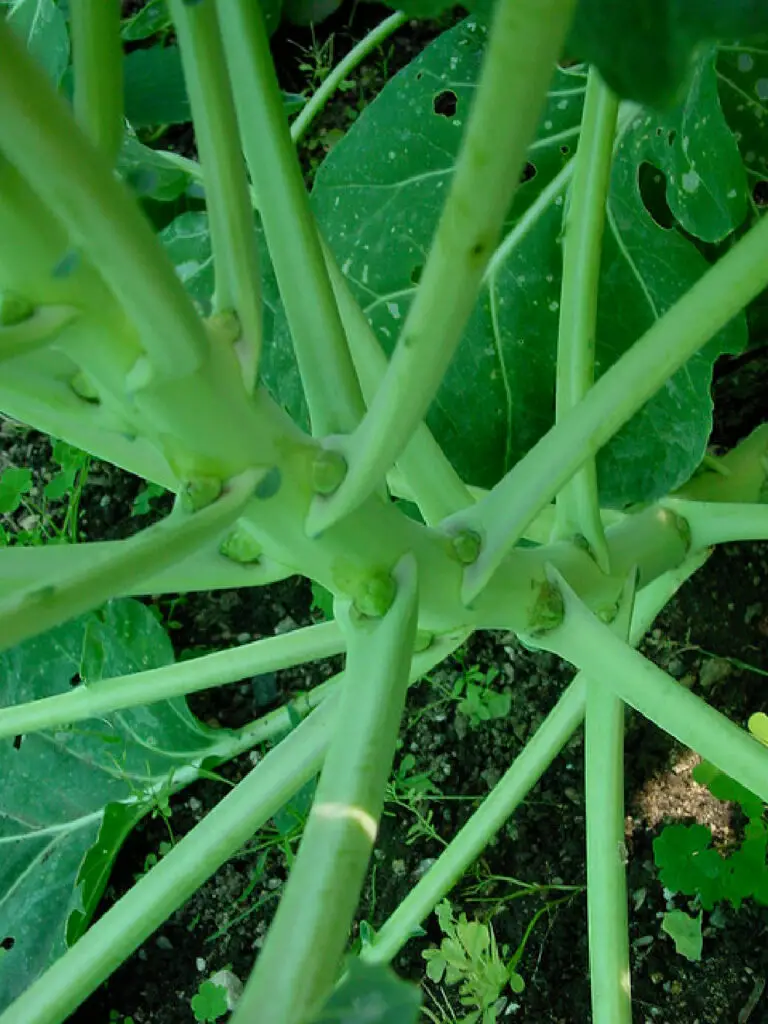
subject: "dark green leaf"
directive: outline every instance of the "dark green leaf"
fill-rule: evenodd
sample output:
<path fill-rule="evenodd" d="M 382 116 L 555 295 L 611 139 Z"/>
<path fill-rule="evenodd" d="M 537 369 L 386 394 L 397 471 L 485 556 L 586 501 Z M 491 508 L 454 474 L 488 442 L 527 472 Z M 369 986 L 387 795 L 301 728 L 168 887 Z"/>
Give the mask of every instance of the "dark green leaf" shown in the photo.
<path fill-rule="evenodd" d="M 193 182 L 192 177 L 184 170 L 174 166 L 159 156 L 150 148 L 143 145 L 134 137 L 126 135 L 118 161 L 118 170 L 122 177 L 140 198 L 151 199 L 162 202 L 171 202 L 188 191 Z"/>
<path fill-rule="evenodd" d="M 347 963 L 347 975 L 329 999 L 321 1012 L 313 1019 L 312 1024 L 416 1024 L 420 1014 L 421 996 L 418 986 L 402 980 L 386 965 L 369 965 L 357 959 L 350 959 Z"/>
<path fill-rule="evenodd" d="M 49 500 L 55 501 L 60 500 L 72 491 L 75 482 L 76 470 L 72 469 L 67 469 L 56 473 L 46 485 L 44 489 L 45 497 Z"/>
<path fill-rule="evenodd" d="M 288 836 L 303 828 L 312 805 L 316 788 L 316 780 L 312 779 L 296 792 L 289 802 L 282 807 L 273 817 L 273 822 L 281 836 Z"/>
<path fill-rule="evenodd" d="M 154 46 L 149 48 L 135 50 L 126 55 L 124 62 L 125 96 L 125 116 L 134 128 L 183 123 L 190 121 L 191 113 L 184 80 L 179 49 L 175 46 Z"/>
<path fill-rule="evenodd" d="M 692 774 L 695 781 L 706 786 L 717 799 L 739 803 L 746 817 L 752 820 L 761 820 L 765 806 L 761 799 L 742 785 L 728 776 L 709 762 L 701 762 L 693 768 Z"/>
<path fill-rule="evenodd" d="M 23 495 L 31 489 L 32 483 L 32 477 L 30 469 L 10 467 L 2 472 L 0 479 L 0 513 L 9 514 L 14 512 L 19 507 Z"/>
<path fill-rule="evenodd" d="M 178 217 L 159 235 L 180 277 L 191 296 L 197 301 L 205 314 L 209 314 L 214 285 L 213 260 L 207 214 L 203 212 L 189 212 Z M 264 305 L 264 318 L 265 334 L 268 339 L 273 334 L 273 322 L 279 303 L 279 294 L 262 233 L 255 218 L 255 228 L 259 244 L 262 273 L 262 294 Z M 266 352 L 262 361 L 262 373 L 266 365 L 269 378 L 280 371 L 281 360 L 287 361 L 282 350 Z"/>
<path fill-rule="evenodd" d="M 0 741 L 0 934 L 0 940 L 11 937 L 15 941 L 0 963 L 0 1012 L 81 934 L 104 887 L 114 857 L 127 832 L 155 802 L 199 775 L 196 766 L 223 736 L 200 725 L 180 699 L 84 722 L 67 729 Z M 9 705 L 68 691 L 81 678 L 90 681 L 168 664 L 174 658 L 168 636 L 143 604 L 123 599 L 0 654 L 1 705 Z"/>
<path fill-rule="evenodd" d="M 124 62 L 125 96 L 125 116 L 134 128 L 140 128 L 185 123 L 191 121 L 191 111 L 184 78 L 179 48 L 175 46 L 157 46 L 136 50 L 126 55 Z M 284 101 L 288 111 L 296 110 L 296 97 L 292 94 L 284 94 Z"/>
<path fill-rule="evenodd" d="M 60 83 L 69 62 L 70 45 L 65 16 L 53 0 L 5 0 L 4 5 L 8 22 L 26 42 L 29 51 L 48 74 L 57 87 Z"/>
<path fill-rule="evenodd" d="M 654 858 L 662 884 L 672 892 L 698 896 L 704 909 L 711 909 L 717 901 L 723 898 L 724 877 L 728 872 L 725 860 L 711 846 L 712 834 L 706 826 L 696 824 L 691 826 L 677 825 L 667 825 L 653 842 Z"/>
<path fill-rule="evenodd" d="M 321 22 L 341 6 L 342 0 L 282 0 L 283 16 L 289 21 L 298 25 L 307 25 Z"/>
<path fill-rule="evenodd" d="M 575 66 L 555 73 L 538 136 L 531 148 L 526 175 L 506 222 L 506 238 L 494 260 L 463 340 L 428 416 L 429 424 L 461 475 L 470 483 L 491 487 L 552 425 L 561 270 L 561 236 L 570 162 L 578 140 L 585 83 L 585 69 Z M 333 150 L 318 172 L 312 198 L 322 229 L 385 348 L 391 351 L 409 308 L 450 181 L 481 62 L 486 31 L 479 22 L 469 19 L 440 37 L 386 87 Z M 681 106 L 662 116 L 625 114 L 612 180 L 602 266 L 596 358 L 596 373 L 601 374 L 699 278 L 708 265 L 689 239 L 656 223 L 646 208 L 640 186 L 641 167 L 658 168 L 665 178 L 661 195 L 687 232 L 709 238 L 724 237 L 744 214 L 744 177 L 717 99 L 711 53 L 705 53 L 696 68 L 696 88 Z M 711 363 L 721 351 L 738 351 L 745 342 L 744 319 L 738 318 L 656 395 L 602 452 L 599 461 L 602 503 L 619 507 L 657 497 L 684 482 L 702 459 L 711 427 Z M 305 418 L 286 322 L 279 316 L 264 378 L 296 418 Z M 695 140 L 682 126 L 699 123 Z"/>
<path fill-rule="evenodd" d="M 149 2 L 131 17 L 124 22 L 122 29 L 122 38 L 126 41 L 134 41 L 146 39 L 171 27 L 171 20 L 165 0 L 149 0 Z"/>
<path fill-rule="evenodd" d="M 768 8 L 762 0 L 634 0 L 579 0 L 568 49 L 569 55 L 596 64 L 609 85 L 620 95 L 655 107 L 663 107 L 679 102 L 687 88 L 701 44 L 737 38 L 743 42 L 768 32 Z"/>

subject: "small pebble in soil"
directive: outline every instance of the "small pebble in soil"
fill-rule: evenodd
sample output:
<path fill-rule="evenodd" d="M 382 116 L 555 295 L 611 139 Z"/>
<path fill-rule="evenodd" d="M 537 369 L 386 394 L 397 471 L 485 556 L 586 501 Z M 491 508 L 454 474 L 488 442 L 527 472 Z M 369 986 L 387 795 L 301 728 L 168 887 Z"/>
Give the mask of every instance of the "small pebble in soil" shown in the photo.
<path fill-rule="evenodd" d="M 717 658 L 713 658 L 705 661 L 702 665 L 699 675 L 699 680 L 700 684 L 705 690 L 721 683 L 733 673 L 733 667 L 729 662 L 723 659 Z"/>
<path fill-rule="evenodd" d="M 173 951 L 173 946 L 170 940 L 164 935 L 160 935 L 156 940 L 156 944 L 158 948 L 164 951 Z"/>

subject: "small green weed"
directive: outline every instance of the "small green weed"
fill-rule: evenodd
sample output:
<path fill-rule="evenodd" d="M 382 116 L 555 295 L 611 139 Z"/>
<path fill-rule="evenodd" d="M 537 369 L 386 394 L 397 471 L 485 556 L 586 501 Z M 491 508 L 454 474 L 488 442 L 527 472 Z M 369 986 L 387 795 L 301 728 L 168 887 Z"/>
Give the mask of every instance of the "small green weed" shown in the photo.
<path fill-rule="evenodd" d="M 222 986 L 217 984 L 209 978 L 201 983 L 196 994 L 191 1001 L 191 1007 L 196 1021 L 206 1024 L 217 1021 L 226 1015 L 229 1010 L 226 989 Z"/>
<path fill-rule="evenodd" d="M 441 931 L 444 937 L 439 948 L 426 949 L 422 954 L 427 963 L 426 969 L 427 977 L 436 984 L 458 985 L 461 1005 L 472 1009 L 458 1024 L 495 1024 L 503 1007 L 499 1005 L 504 992 L 509 987 L 515 994 L 523 991 L 526 983 L 515 968 L 522 950 L 518 950 L 508 961 L 508 946 L 498 947 L 492 926 L 481 921 L 469 921 L 463 912 L 456 920 L 450 903 L 444 899 L 435 909 Z"/>
<path fill-rule="evenodd" d="M 759 904 L 768 905 L 768 866 L 765 859 L 768 846 L 768 827 L 765 821 L 765 805 L 758 797 L 709 763 L 703 762 L 693 769 L 693 778 L 708 788 L 717 799 L 738 803 L 747 819 L 742 844 L 725 854 L 713 847 L 713 836 L 709 827 L 701 824 L 688 825 L 676 824 L 667 825 L 653 843 L 654 859 L 661 882 L 670 893 L 693 897 L 698 907 L 710 912 L 718 903 L 728 901 L 737 911 L 745 899 L 752 897 Z M 677 952 L 692 960 L 700 960 L 702 949 L 702 912 L 695 917 L 676 909 L 664 914 L 662 928 L 674 940 Z"/>
<path fill-rule="evenodd" d="M 28 468 L 9 467 L 0 474 L 0 515 L 9 517 L 8 526 L 0 524 L 0 546 L 21 545 L 36 546 L 48 543 L 76 543 L 78 539 L 78 523 L 81 498 L 88 476 L 91 460 L 88 454 L 57 439 L 52 445 L 52 461 L 59 467 L 42 489 L 41 496 L 37 498 L 33 475 Z M 14 530 L 9 519 L 21 511 L 25 512 L 32 525 L 24 526 L 17 523 Z"/>
<path fill-rule="evenodd" d="M 453 686 L 452 695 L 458 702 L 458 711 L 467 718 L 471 727 L 475 728 L 487 721 L 504 718 L 508 715 L 511 708 L 511 694 L 493 689 L 493 685 L 500 677 L 499 670 L 494 667 L 484 670 L 476 664 L 465 668 Z"/>

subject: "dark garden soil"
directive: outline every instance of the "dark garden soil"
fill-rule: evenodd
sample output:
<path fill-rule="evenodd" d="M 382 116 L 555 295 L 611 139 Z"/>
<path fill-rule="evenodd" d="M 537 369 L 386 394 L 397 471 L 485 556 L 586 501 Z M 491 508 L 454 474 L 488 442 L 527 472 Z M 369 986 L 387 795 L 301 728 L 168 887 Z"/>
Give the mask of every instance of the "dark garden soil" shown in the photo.
<path fill-rule="evenodd" d="M 410 774 L 426 773 L 434 784 L 431 793 L 413 802 L 402 787 L 388 805 L 360 916 L 375 928 L 385 920 L 510 764 L 562 691 L 572 672 L 551 655 L 535 655 L 499 633 L 474 636 L 460 659 L 452 659 L 411 691 L 397 764 L 409 753 L 414 759 Z M 707 823 L 723 845 L 738 838 L 743 823 L 737 808 L 715 800 L 689 775 L 696 758 L 632 712 L 627 718 L 626 787 L 634 1021 L 665 1024 L 768 1023 L 768 994 L 762 992 L 768 973 L 768 910 L 747 902 L 738 913 L 727 907 L 705 916 L 703 961 L 689 964 L 660 929 L 660 916 L 673 906 L 690 910 L 684 899 L 667 900 L 653 866 L 652 841 L 666 822 Z M 510 998 L 505 1019 L 538 1024 L 581 1024 L 590 1020 L 586 936 L 582 736 L 577 734 L 469 875 L 450 895 L 455 911 L 492 920 L 497 940 L 514 952 L 537 911 L 543 911 L 531 933 L 518 968 L 527 983 L 524 993 Z M 185 1024 L 194 1020 L 190 1002 L 202 980 L 224 967 L 244 981 L 262 940 L 286 874 L 285 846 L 272 845 L 265 859 L 259 850 L 278 837 L 274 829 L 257 838 L 253 850 L 231 860 L 70 1019 L 77 1024 L 107 1021 L 112 1010 L 132 1017 L 136 1024 Z M 767 710 L 768 636 L 768 545 L 729 545 L 718 551 L 661 616 L 644 644 L 645 653 L 741 725 L 756 710 Z M 159 603 L 178 652 L 215 648 L 293 628 L 316 618 L 308 585 L 292 580 L 261 590 L 192 595 Z M 172 801 L 170 818 L 150 816 L 132 833 L 120 854 L 102 907 L 106 909 L 165 847 L 188 832 L 225 793 L 224 785 L 206 781 L 190 787 Z M 327 676 L 328 666 L 246 681 L 190 699 L 193 710 L 210 725 L 237 726 Z M 715 390 L 718 413 L 713 440 L 730 447 L 762 420 L 768 356 L 762 353 L 730 375 L 721 367 Z M 123 535 L 139 480 L 97 466 L 84 496 L 82 523 L 88 537 Z M 452 684 L 470 666 L 500 671 L 494 687 L 510 691 L 512 702 L 508 719 L 472 726 L 450 695 Z M 423 978 L 421 950 L 441 940 L 433 917 L 423 939 L 413 940 L 394 963 L 403 977 Z M 26 452 L 45 460 L 45 441 L 30 434 L 8 444 L 5 455 L 18 465 Z M 430 985 L 426 1003 L 437 1013 L 436 1001 L 461 1015 L 453 990 Z M 253 765 L 249 754 L 222 768 L 223 777 L 236 783 Z M 524 883 L 537 891 L 512 900 Z"/>
<path fill-rule="evenodd" d="M 415 759 L 410 774 L 425 773 L 432 781 L 430 793 L 414 801 L 403 786 L 389 803 L 360 915 L 376 929 L 387 917 L 511 763 L 561 693 L 573 672 L 552 656 L 531 654 L 511 637 L 496 633 L 474 636 L 460 659 L 452 659 L 411 690 L 397 763 L 410 754 Z M 717 801 L 691 779 L 692 756 L 635 714 L 627 715 L 626 839 L 629 874 L 634 1021 L 658 1024 L 760 1024 L 768 1021 L 768 911 L 749 902 L 737 913 L 727 908 L 706 916 L 703 960 L 693 964 L 678 955 L 660 927 L 660 916 L 672 905 L 686 910 L 685 900 L 668 901 L 654 871 L 651 843 L 666 821 L 705 822 L 724 845 L 738 836 L 742 823 L 737 809 Z M 517 967 L 527 983 L 523 994 L 509 997 L 504 1019 L 535 1024 L 581 1024 L 590 1020 L 586 933 L 582 738 L 579 732 L 450 899 L 456 911 L 491 919 L 498 942 L 516 950 L 536 912 L 541 911 Z M 225 967 L 244 982 L 261 943 L 286 873 L 286 847 L 295 849 L 296 837 L 281 838 L 273 828 L 224 866 L 70 1019 L 77 1024 L 101 1024 L 130 1015 L 136 1024 L 186 1024 L 195 1020 L 189 1003 L 203 979 Z M 768 545 L 727 546 L 718 551 L 661 616 L 644 644 L 646 654 L 741 725 L 755 711 L 768 709 L 768 600 Z M 180 655 L 214 649 L 292 629 L 318 617 L 307 582 L 290 580 L 267 588 L 154 599 Z M 107 909 L 166 847 L 186 834 L 228 790 L 223 784 L 205 780 L 172 799 L 170 816 L 150 815 L 136 828 L 120 852 L 101 910 Z M 333 142 L 392 72 L 407 62 L 443 25 L 406 26 L 355 75 L 354 87 L 334 98 L 302 154 L 308 178 Z M 211 726 L 236 727 L 326 677 L 334 666 L 317 666 L 250 680 L 191 698 L 192 709 Z M 721 363 L 716 384 L 715 444 L 730 447 L 763 420 L 768 356 L 759 354 L 733 371 Z M 150 521 L 130 514 L 142 482 L 95 462 L 83 496 L 80 526 L 84 539 L 122 538 Z M 372 4 L 337 13 L 313 42 L 309 30 L 282 35 L 274 42 L 284 89 L 298 92 L 306 86 L 306 49 L 334 35 L 334 63 L 385 13 Z M 454 681 L 470 667 L 500 672 L 493 686 L 512 694 L 508 718 L 472 726 L 450 694 Z M 1 464 L 30 465 L 43 479 L 50 471 L 50 449 L 44 437 L 3 424 Z M 422 949 L 441 941 L 433 916 L 423 938 L 412 941 L 394 963 L 402 976 L 423 979 Z M 461 1019 L 454 989 L 429 986 L 427 1005 L 441 1022 Z M 243 777 L 254 763 L 246 754 L 220 771 L 231 784 Z M 534 892 L 512 899 L 524 883 Z"/>

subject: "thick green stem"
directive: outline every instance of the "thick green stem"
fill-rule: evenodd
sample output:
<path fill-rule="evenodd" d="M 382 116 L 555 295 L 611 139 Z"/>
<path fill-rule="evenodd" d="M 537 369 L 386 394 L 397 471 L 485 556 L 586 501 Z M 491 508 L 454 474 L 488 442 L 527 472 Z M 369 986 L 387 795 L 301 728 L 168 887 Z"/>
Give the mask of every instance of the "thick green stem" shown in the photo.
<path fill-rule="evenodd" d="M 194 120 L 196 141 L 205 175 L 205 193 L 210 226 L 215 275 L 214 312 L 237 313 L 244 359 L 244 375 L 248 388 L 255 386 L 262 343 L 262 312 L 260 266 L 248 183 L 240 145 L 237 120 L 227 72 L 216 7 L 211 2 L 191 6 L 183 0 L 171 0 L 171 9 L 181 49 L 185 78 Z"/>
<path fill-rule="evenodd" d="M 416 294 L 385 377 L 370 408 L 346 448 L 350 471 L 338 490 L 329 499 L 318 499 L 308 522 L 309 532 L 320 532 L 359 505 L 382 480 L 425 415 L 462 336 L 522 172 L 526 151 L 538 122 L 553 68 L 569 25 L 574 4 L 571 0 L 520 0 L 497 4 L 481 76 L 451 187 Z M 503 113 L 500 117 L 499 98 L 503 96 Z"/>
<path fill-rule="evenodd" d="M 246 0 L 217 0 L 220 21 L 243 144 L 271 257 L 293 341 L 314 435 L 352 431 L 363 413 L 362 398 L 326 270 L 317 231 L 284 111 L 259 4 Z"/>
<path fill-rule="evenodd" d="M 252 470 L 229 482 L 221 494 L 199 511 L 188 513 L 177 509 L 165 520 L 121 544 L 102 560 L 81 572 L 27 591 L 0 604 L 0 650 L 6 649 L 103 603 L 133 581 L 171 565 L 190 555 L 200 546 L 216 538 L 242 514 L 252 497 L 260 475 Z"/>
<path fill-rule="evenodd" d="M 233 1024 L 243 1024 L 258 1019 L 261 1024 L 285 1024 L 305 1020 L 320 1007 L 336 979 L 378 829 L 387 780 L 391 770 L 407 687 L 410 656 L 415 636 L 418 598 L 415 560 L 407 556 L 394 572 L 397 589 L 393 604 L 381 619 L 363 619 L 348 606 L 340 609 L 348 650 L 345 678 L 334 737 L 327 754 L 302 842 L 278 909 L 246 990 L 233 1018 Z"/>
<path fill-rule="evenodd" d="M 768 802 L 768 750 L 750 735 L 621 640 L 589 611 L 562 578 L 553 573 L 553 581 L 557 581 L 565 602 L 566 614 L 563 624 L 538 640 L 539 645 L 565 658 L 592 678 L 602 683 L 623 700 L 668 733 Z"/>
<path fill-rule="evenodd" d="M 232 855 L 319 770 L 336 717 L 337 701 L 329 699 L 272 751 L 152 869 L 102 917 L 0 1017 L 1 1024 L 60 1024 L 155 930 L 205 882 Z"/>
<path fill-rule="evenodd" d="M 342 83 L 362 62 L 369 54 L 408 20 L 408 16 L 400 11 L 385 19 L 358 42 L 336 67 L 332 69 L 319 87 L 310 98 L 291 124 L 290 135 L 296 145 L 303 137 L 313 122 Z"/>
<path fill-rule="evenodd" d="M 732 504 L 717 502 L 712 503 L 674 499 L 665 499 L 662 504 L 684 519 L 690 527 L 692 549 L 706 548 L 716 544 L 740 541 L 768 541 L 768 504 Z"/>
<path fill-rule="evenodd" d="M 251 676 L 280 670 L 342 653 L 344 642 L 337 623 L 331 621 L 179 663 L 129 675 L 83 684 L 62 694 L 0 709 L 0 739 L 47 729 L 53 729 L 85 719 L 106 715 L 125 708 L 146 705 L 238 681 Z"/>
<path fill-rule="evenodd" d="M 362 949 L 361 957 L 368 962 L 381 963 L 390 961 L 412 936 L 417 928 L 481 853 L 532 788 L 579 725 L 584 715 L 586 684 L 584 675 L 578 674 L 507 772 L 433 865 L 379 930 L 372 945 Z M 674 571 L 661 576 L 638 594 L 632 617 L 631 635 L 633 643 L 638 643 L 658 614 L 689 576 L 699 568 L 704 559 L 700 555 Z"/>
<path fill-rule="evenodd" d="M 427 524 L 435 524 L 450 515 L 473 504 L 473 499 L 467 488 L 445 455 L 424 421 L 418 425 L 396 463 L 409 489 L 411 500 L 416 502 Z M 370 406 L 380 385 L 386 374 L 388 361 L 365 314 L 354 297 L 347 282 L 330 250 L 324 246 L 324 254 L 335 296 L 366 405 Z"/>
<path fill-rule="evenodd" d="M 581 131 L 575 162 L 574 177 L 565 227 L 557 361 L 556 422 L 581 400 L 594 382 L 594 357 L 601 250 L 613 147 L 618 111 L 618 100 L 603 83 L 593 67 L 589 73 Z M 595 460 L 590 457 L 557 495 L 557 536 L 564 537 L 580 534 L 585 538 L 601 568 L 609 572 L 608 554 L 600 511 Z"/>
<path fill-rule="evenodd" d="M 694 354 L 768 285 L 768 217 L 764 217 L 615 363 L 565 417 L 547 433 L 479 504 L 453 518 L 453 529 L 474 529 L 484 539 L 479 559 L 465 570 L 463 597 L 468 603 L 481 591 L 532 518 L 546 505 L 587 459 L 593 456 L 642 405 Z"/>
<path fill-rule="evenodd" d="M 595 1024 L 631 1024 L 632 1019 L 625 848 L 624 841 L 624 702 L 598 680 L 587 678 L 585 726 L 585 792 L 587 843 L 587 896 L 590 978 L 592 1010 Z M 629 575 L 618 613 L 611 630 L 624 639 L 629 635 L 635 594 L 636 572 Z"/>
<path fill-rule="evenodd" d="M 291 575 L 291 571 L 263 556 L 252 562 L 236 562 L 222 555 L 217 544 L 211 544 L 194 552 L 190 557 L 142 578 L 122 581 L 120 591 L 114 596 L 135 596 L 247 587 L 264 586 L 284 579 Z M 130 544 L 130 539 L 121 541 L 49 545 L 37 547 L 13 546 L 0 549 L 0 598 L 34 584 L 41 586 L 65 577 L 86 572 L 111 555 L 118 547 Z"/>
<path fill-rule="evenodd" d="M 30 57 L 13 31 L 0 19 L 0 149 L 46 201 L 69 232 L 74 251 L 60 256 L 76 263 L 78 248 L 88 257 L 129 313 L 156 368 L 173 377 L 193 372 L 206 353 L 208 345 L 204 327 L 164 251 L 128 189 L 113 174 L 109 159 L 92 145 L 78 125 L 65 101 L 55 93 L 44 73 Z"/>
<path fill-rule="evenodd" d="M 123 140 L 123 56 L 120 32 L 121 7 L 120 0 L 73 0 L 69 9 L 73 51 L 74 91 L 74 108 L 76 117 L 96 147 L 100 149 L 112 165 L 116 160 Z"/>

